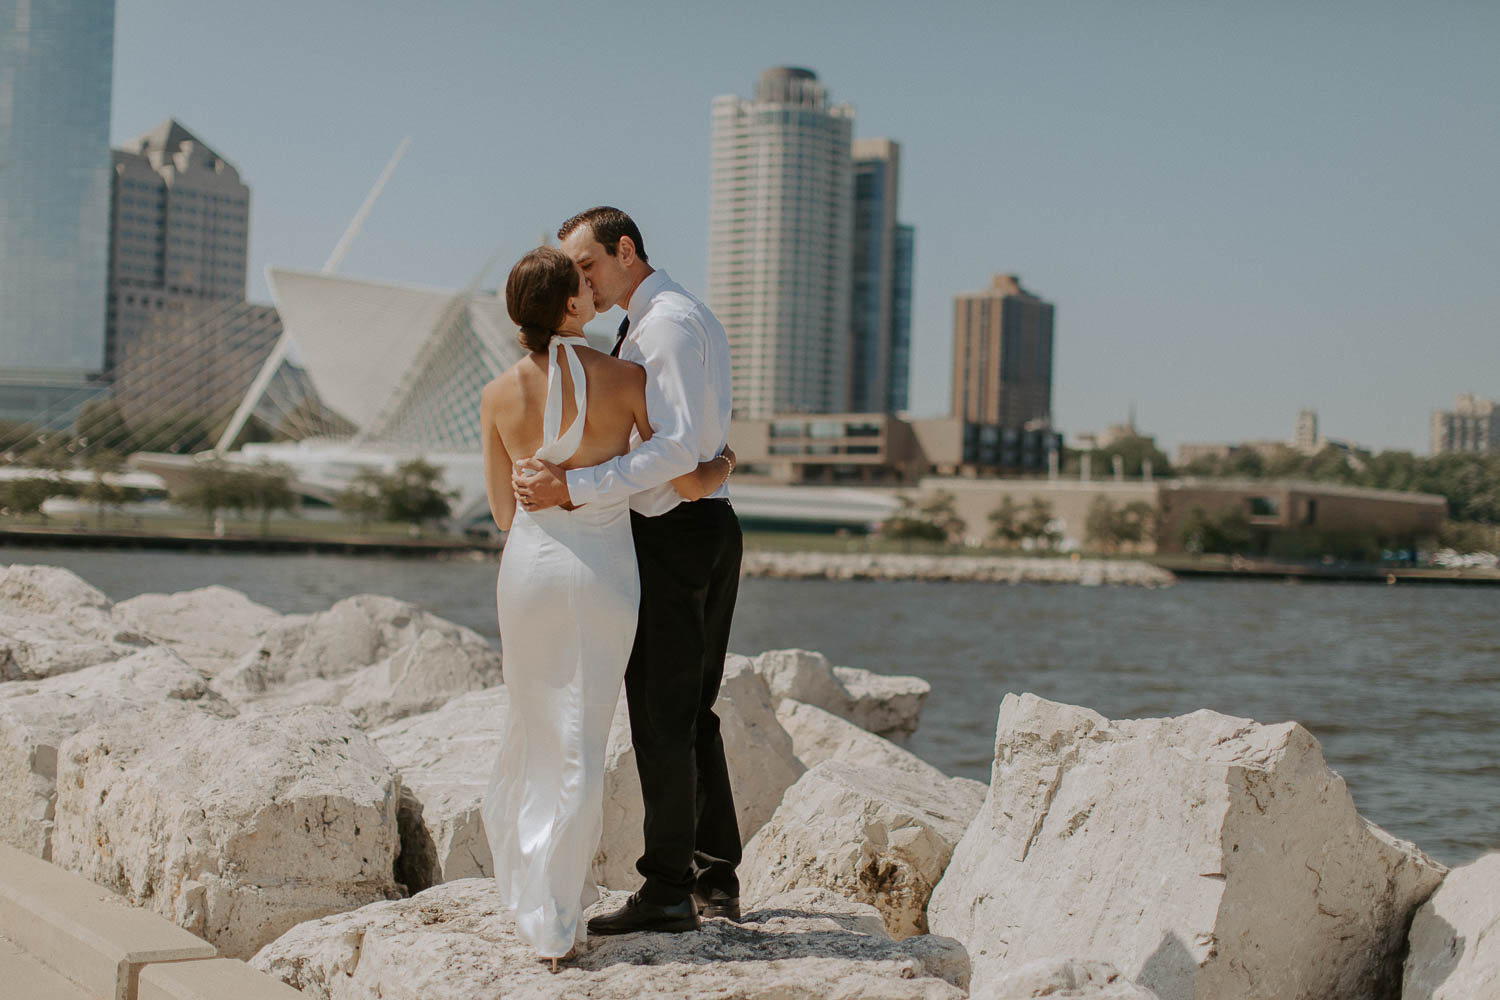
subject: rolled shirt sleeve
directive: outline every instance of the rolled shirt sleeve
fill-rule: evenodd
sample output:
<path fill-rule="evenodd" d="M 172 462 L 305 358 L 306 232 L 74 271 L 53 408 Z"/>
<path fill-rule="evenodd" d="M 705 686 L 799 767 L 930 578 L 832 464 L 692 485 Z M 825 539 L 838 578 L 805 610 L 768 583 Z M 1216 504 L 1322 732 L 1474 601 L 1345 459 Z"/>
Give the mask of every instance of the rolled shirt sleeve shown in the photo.
<path fill-rule="evenodd" d="M 636 493 L 663 485 L 697 467 L 702 434 L 701 417 L 707 379 L 706 351 L 701 336 L 686 319 L 673 316 L 647 316 L 631 341 L 641 356 L 637 359 L 647 370 L 646 390 L 648 418 L 653 436 L 625 454 L 595 466 L 567 471 L 566 480 L 571 501 L 577 505 Z"/>

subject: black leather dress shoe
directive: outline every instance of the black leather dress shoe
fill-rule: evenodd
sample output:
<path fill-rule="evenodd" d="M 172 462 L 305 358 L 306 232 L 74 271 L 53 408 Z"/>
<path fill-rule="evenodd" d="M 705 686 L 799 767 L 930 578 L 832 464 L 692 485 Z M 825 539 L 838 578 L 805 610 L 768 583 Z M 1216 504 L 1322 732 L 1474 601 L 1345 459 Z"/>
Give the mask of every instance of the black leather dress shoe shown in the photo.
<path fill-rule="evenodd" d="M 700 918 L 724 918 L 738 923 L 741 915 L 740 902 L 738 896 L 731 896 L 721 890 L 694 890 L 693 899 L 697 906 Z"/>
<path fill-rule="evenodd" d="M 644 901 L 636 894 L 632 894 L 620 909 L 612 913 L 592 918 L 586 924 L 590 934 L 611 935 L 645 931 L 675 933 L 699 930 L 699 921 L 694 902 L 691 898 L 669 905 L 656 904 Z"/>

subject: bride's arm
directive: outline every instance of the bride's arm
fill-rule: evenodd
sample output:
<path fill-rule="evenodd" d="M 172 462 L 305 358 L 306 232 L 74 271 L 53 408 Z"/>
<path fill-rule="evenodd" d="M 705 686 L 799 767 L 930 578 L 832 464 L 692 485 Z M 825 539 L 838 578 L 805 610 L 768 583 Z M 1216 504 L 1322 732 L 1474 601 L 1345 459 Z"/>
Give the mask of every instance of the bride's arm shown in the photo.
<path fill-rule="evenodd" d="M 693 501 L 712 494 L 726 481 L 734 467 L 734 452 L 726 446 L 724 452 L 712 459 L 699 463 L 695 469 L 671 480 L 672 487 L 686 500 Z M 642 377 L 638 399 L 634 402 L 636 429 L 642 441 L 649 440 L 653 434 L 647 415 L 644 388 L 644 379 Z"/>
<path fill-rule="evenodd" d="M 734 468 L 734 452 L 726 446 L 725 451 L 713 459 L 700 463 L 694 471 L 671 480 L 674 489 L 689 502 L 713 494 L 725 482 Z"/>
<path fill-rule="evenodd" d="M 484 476 L 489 507 L 495 524 L 502 530 L 509 530 L 514 518 L 516 503 L 510 480 L 512 462 L 498 431 L 497 420 L 500 408 L 500 390 L 497 382 L 492 382 L 482 391 L 481 412 Z"/>

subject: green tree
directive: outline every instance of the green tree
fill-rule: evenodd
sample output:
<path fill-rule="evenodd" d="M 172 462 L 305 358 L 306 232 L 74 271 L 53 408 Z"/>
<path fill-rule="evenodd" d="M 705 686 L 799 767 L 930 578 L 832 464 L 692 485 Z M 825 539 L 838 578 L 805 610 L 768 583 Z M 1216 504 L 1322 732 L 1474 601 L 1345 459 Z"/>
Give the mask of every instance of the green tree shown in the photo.
<path fill-rule="evenodd" d="M 426 522 L 451 516 L 451 500 L 457 496 L 456 492 L 442 490 L 442 469 L 419 458 L 400 465 L 385 481 L 383 493 L 385 498 L 387 519 L 411 524 L 418 533 Z"/>
<path fill-rule="evenodd" d="M 253 467 L 238 471 L 238 489 L 247 496 L 249 507 L 260 512 L 261 535 L 266 536 L 269 531 L 269 521 L 272 513 L 279 511 L 295 511 L 298 505 L 299 497 L 292 487 L 292 470 L 286 465 L 262 460 Z"/>
<path fill-rule="evenodd" d="M 1172 469 L 1168 456 L 1156 446 L 1153 439 L 1137 434 L 1130 434 L 1112 441 L 1108 448 L 1093 449 L 1091 461 L 1092 471 L 1097 476 L 1111 474 L 1113 457 L 1118 456 L 1122 459 L 1122 473 L 1128 477 L 1139 477 L 1143 475 L 1144 462 L 1150 460 L 1154 477 L 1172 474 Z"/>
<path fill-rule="evenodd" d="M 1118 535 L 1119 523 L 1119 512 L 1109 498 L 1101 495 L 1093 500 L 1087 512 L 1085 523 L 1085 540 L 1105 551 L 1113 551 L 1121 540 Z"/>
<path fill-rule="evenodd" d="M 102 451 L 118 453 L 127 453 L 131 450 L 132 434 L 116 402 L 112 400 L 94 400 L 84 406 L 75 421 L 74 431 L 86 465 L 91 456 Z"/>
<path fill-rule="evenodd" d="M 1256 479 L 1263 478 L 1265 470 L 1265 460 L 1259 452 L 1251 448 L 1241 447 L 1234 451 L 1221 467 L 1221 474 L 1230 477 Z"/>
<path fill-rule="evenodd" d="M 1184 549 L 1195 554 L 1206 553 L 1239 554 L 1248 551 L 1255 539 L 1247 513 L 1237 506 L 1230 506 L 1210 515 L 1201 507 L 1193 507 L 1185 514 L 1179 530 L 1180 540 Z"/>
<path fill-rule="evenodd" d="M 1022 540 L 1030 539 L 1039 547 L 1050 550 L 1054 548 L 1061 538 L 1060 532 L 1056 529 L 1052 506 L 1050 502 L 1040 497 L 1034 497 L 1024 508 L 1018 527 Z"/>
<path fill-rule="evenodd" d="M 89 454 L 85 462 L 92 475 L 92 479 L 83 489 L 81 497 L 95 506 L 98 526 L 103 529 L 107 509 L 118 507 L 125 499 L 125 491 L 116 484 L 110 481 L 109 477 L 118 474 L 123 468 L 123 459 L 114 452 L 99 450 Z"/>
<path fill-rule="evenodd" d="M 990 539 L 1012 547 L 1019 542 L 1021 536 L 1019 528 L 1020 516 L 1019 508 L 1011 496 L 1005 495 L 1000 502 L 987 516 L 991 526 Z"/>
<path fill-rule="evenodd" d="M 72 469 L 74 465 L 73 440 L 66 432 L 54 430 L 38 435 L 33 446 L 22 458 L 22 464 L 53 472 L 55 477 L 60 473 Z"/>
<path fill-rule="evenodd" d="M 952 541 L 961 540 L 967 528 L 966 522 L 956 513 L 956 498 L 950 491 L 938 491 L 920 509 L 921 515 L 941 531 L 945 539 Z"/>
<path fill-rule="evenodd" d="M 1118 512 L 1116 524 L 1116 534 L 1120 541 L 1138 544 L 1154 541 L 1156 529 L 1156 509 L 1150 502 L 1137 500 L 1127 504 Z"/>
<path fill-rule="evenodd" d="M 221 459 L 214 458 L 208 461 L 197 463 L 187 475 L 187 482 L 170 493 L 171 502 L 187 509 L 202 512 L 211 529 L 219 510 L 232 509 L 242 514 L 250 501 L 243 477 Z"/>
<path fill-rule="evenodd" d="M 361 470 L 335 498 L 334 505 L 341 513 L 357 522 L 362 531 L 385 514 L 386 506 L 384 495 L 386 477 L 379 470 L 367 468 Z"/>
<path fill-rule="evenodd" d="M 59 484 L 54 480 L 38 477 L 0 482 L 0 508 L 11 515 L 20 516 L 39 514 L 45 523 L 47 517 L 41 508 L 46 501 L 59 493 Z"/>
<path fill-rule="evenodd" d="M 919 506 L 911 495 L 903 495 L 900 499 L 900 505 L 894 514 L 881 523 L 880 532 L 884 537 L 906 541 L 916 540 L 938 542 L 946 541 L 947 536 L 946 531 L 928 517 L 923 507 Z"/>

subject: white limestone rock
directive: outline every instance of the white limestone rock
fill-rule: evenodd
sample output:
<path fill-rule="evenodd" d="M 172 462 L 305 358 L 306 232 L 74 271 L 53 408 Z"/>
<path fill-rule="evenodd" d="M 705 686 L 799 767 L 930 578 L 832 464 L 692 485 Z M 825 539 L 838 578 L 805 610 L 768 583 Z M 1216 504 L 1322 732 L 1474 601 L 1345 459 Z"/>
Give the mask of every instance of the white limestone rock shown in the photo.
<path fill-rule="evenodd" d="M 389 762 L 344 711 L 320 707 L 301 708 L 282 716 L 256 715 L 224 720 L 179 705 L 118 714 L 69 738 L 62 745 L 58 766 L 57 820 L 53 841 L 53 861 L 165 916 L 216 945 L 222 955 L 245 958 L 298 922 L 401 895 L 391 875 L 398 847 L 397 810 L 400 783 Z"/>
<path fill-rule="evenodd" d="M 371 737 L 400 773 L 403 791 L 401 810 L 402 851 L 398 864 L 398 878 L 413 894 L 436 884 L 462 878 L 493 875 L 493 865 L 482 817 L 482 800 L 500 750 L 509 706 L 508 693 L 504 685 L 459 696 L 435 711 L 411 716 L 371 732 Z"/>
<path fill-rule="evenodd" d="M 746 843 L 776 811 L 784 793 L 805 771 L 786 732 L 776 718 L 769 689 L 748 658 L 731 654 L 727 659 L 715 710 L 719 717 L 741 838 Z M 604 834 L 595 861 L 595 876 L 602 885 L 617 889 L 635 889 L 642 883 L 634 865 L 643 851 L 642 825 L 644 814 L 634 753 L 630 740 L 628 709 L 622 692 L 614 717 L 607 748 L 604 799 Z"/>
<path fill-rule="evenodd" d="M 116 661 L 38 680 L 0 683 L 0 840 L 43 859 L 51 859 L 51 841 L 55 810 L 58 749 L 65 738 L 120 711 L 172 701 L 189 703 L 211 714 L 225 717 L 234 715 L 233 709 L 208 687 L 208 678 L 165 647 L 150 647 Z"/>
<path fill-rule="evenodd" d="M 1438 891 L 1416 911 L 1409 936 L 1409 952 L 1405 964 L 1402 1000 L 1470 1000 L 1500 997 L 1500 853 L 1490 853 L 1471 863 L 1450 871 Z"/>
<path fill-rule="evenodd" d="M 742 897 L 754 901 L 796 888 L 827 888 L 877 908 L 888 932 L 898 939 L 927 932 L 927 902 L 983 798 L 983 786 L 973 782 L 951 785 L 937 772 L 937 778 L 883 767 L 865 767 L 827 760 L 812 768 L 785 793 L 781 806 L 748 844 L 740 870 Z"/>
<path fill-rule="evenodd" d="M 283 615 L 251 600 L 241 592 L 222 586 L 215 585 L 183 592 L 142 594 L 115 604 L 113 612 L 116 619 L 130 624 L 176 650 L 187 663 L 213 674 L 219 673 L 239 660 L 266 631 L 281 621 Z"/>
<path fill-rule="evenodd" d="M 307 704 L 337 705 L 349 709 L 365 726 L 378 726 L 412 714 L 433 710 L 457 695 L 501 683 L 501 655 L 475 632 L 429 613 L 410 603 L 377 595 L 360 595 L 340 601 L 327 611 L 308 616 L 288 615 L 269 629 L 239 663 L 216 678 L 215 684 L 234 704 L 274 711 Z"/>
<path fill-rule="evenodd" d="M 1298 724 L 1263 725 L 1206 711 L 1175 718 L 1112 722 L 1089 710 L 1027 696 L 1007 695 L 1000 709 L 990 793 L 961 842 L 927 908 L 930 927 L 964 942 L 973 960 L 976 990 L 990 988 L 1012 969 L 1059 953 L 1106 961 L 1165 1000 L 1257 996 L 1310 1000 L 1395 997 L 1399 988 L 1399 955 L 1411 914 L 1438 884 L 1445 870 L 1408 843 L 1397 841 L 1359 816 L 1341 777 L 1327 768 L 1316 740 Z"/>
<path fill-rule="evenodd" d="M 903 772 L 937 784 L 951 780 L 938 769 L 904 748 L 819 707 L 789 698 L 782 698 L 776 706 L 776 716 L 792 739 L 794 752 L 806 767 L 811 768 L 827 760 Z M 978 799 L 982 799 L 986 786 L 979 782 L 969 782 L 978 792 Z"/>
<path fill-rule="evenodd" d="M 1131 982 L 1107 962 L 1073 959 L 1042 959 L 1027 964 L 1006 975 L 991 988 L 971 992 L 971 1000 L 1028 1000 L 1045 997 L 1056 1000 L 1160 1000 L 1154 992 Z"/>
<path fill-rule="evenodd" d="M 0 567 L 0 608 L 15 613 L 42 615 L 64 619 L 81 629 L 91 627 L 100 621 L 109 619 L 113 604 L 105 594 L 67 569 L 46 565 L 12 564 Z"/>
<path fill-rule="evenodd" d="M 14 564 L 0 567 L 0 681 L 41 679 L 120 659 L 150 644 L 150 637 L 115 620 L 112 602 L 100 591 L 66 569 L 51 566 Z"/>
<path fill-rule="evenodd" d="M 814 705 L 848 720 L 877 735 L 898 739 L 909 737 L 916 730 L 923 704 L 930 690 L 928 682 L 917 677 L 884 675 L 849 667 L 834 667 L 822 653 L 798 649 L 766 651 L 753 659 L 755 669 L 765 678 L 776 701 L 788 698 Z"/>
<path fill-rule="evenodd" d="M 823 1000 L 959 1000 L 966 996 L 967 958 L 954 941 L 921 936 L 897 943 L 882 934 L 871 910 L 827 893 L 801 892 L 775 897 L 737 924 L 724 920 L 708 920 L 696 934 L 645 933 L 592 939 L 554 976 L 515 935 L 513 922 L 491 879 L 465 879 L 440 885 L 407 900 L 380 904 L 302 924 L 259 951 L 250 964 L 318 1000 L 465 1000 L 503 995 L 508 1000 L 572 997 L 582 1000 L 638 1000 L 642 997 L 668 997 L 678 1000 L 762 1000 L 770 998 L 819 998 Z M 614 893 L 591 912 L 612 909 L 623 900 Z"/>

